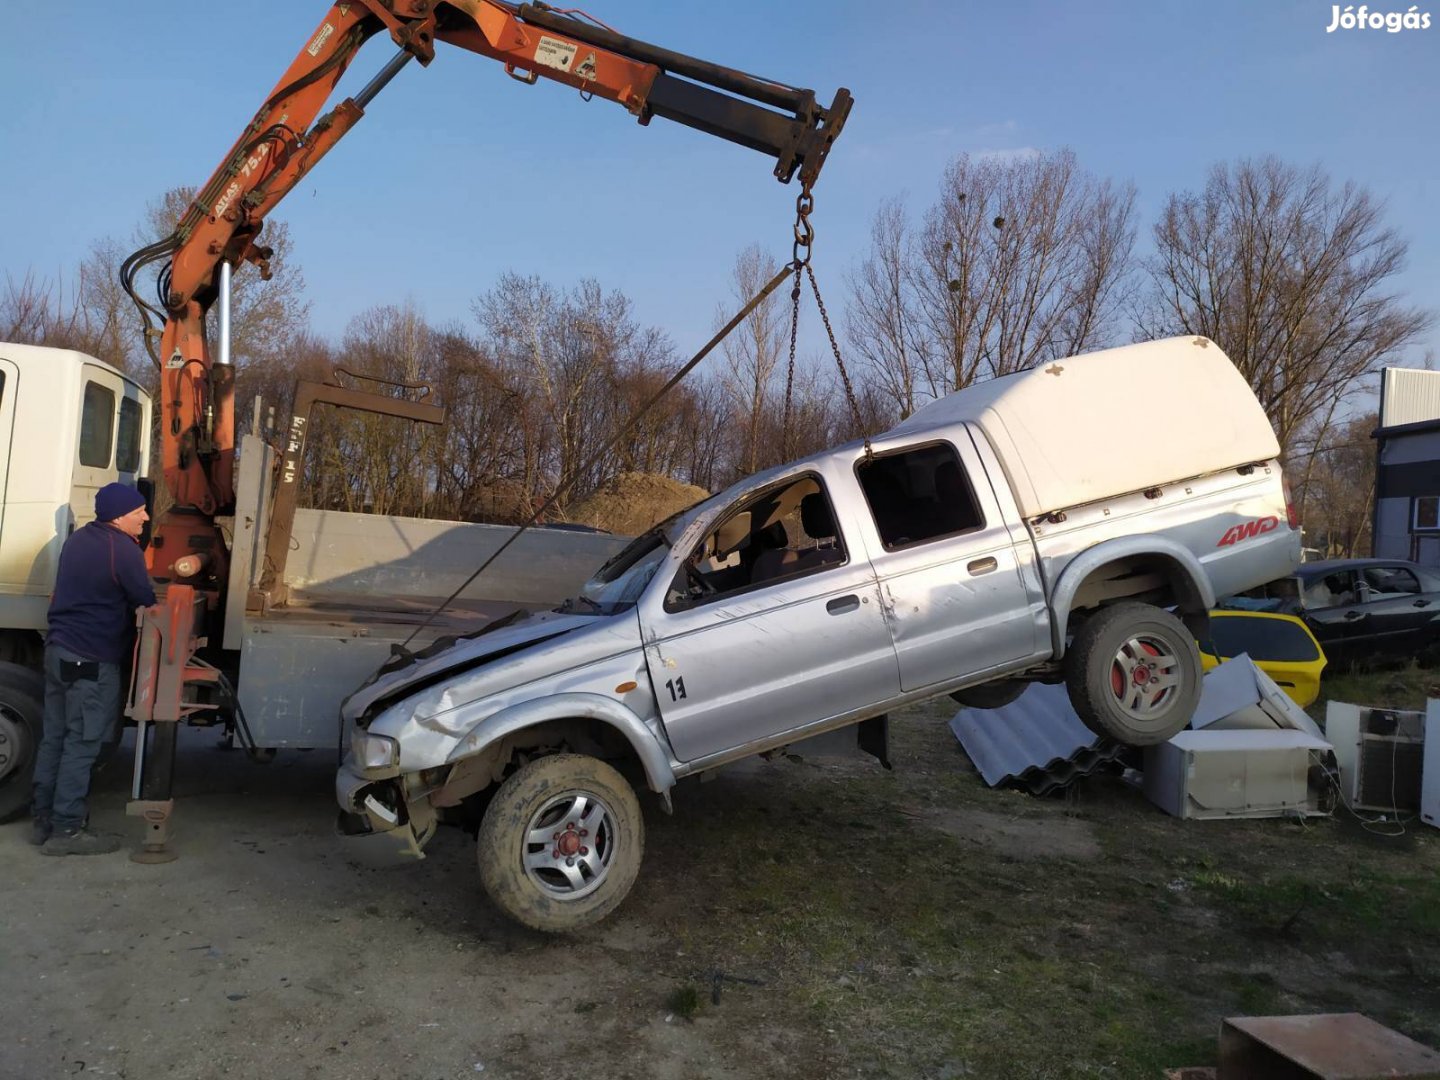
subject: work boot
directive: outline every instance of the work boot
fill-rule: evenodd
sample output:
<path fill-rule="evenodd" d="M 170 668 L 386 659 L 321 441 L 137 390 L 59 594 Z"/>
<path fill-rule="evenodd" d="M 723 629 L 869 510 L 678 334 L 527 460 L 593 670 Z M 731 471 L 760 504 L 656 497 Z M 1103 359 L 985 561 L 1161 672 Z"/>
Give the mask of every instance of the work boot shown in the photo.
<path fill-rule="evenodd" d="M 32 829 L 29 842 L 35 846 L 43 846 L 51 836 L 54 829 L 49 816 L 35 816 L 32 820 Z"/>
<path fill-rule="evenodd" d="M 120 847 L 118 838 L 96 834 L 81 827 L 70 829 L 64 829 L 54 832 L 41 848 L 41 854 L 54 856 L 103 854 L 116 851 Z"/>

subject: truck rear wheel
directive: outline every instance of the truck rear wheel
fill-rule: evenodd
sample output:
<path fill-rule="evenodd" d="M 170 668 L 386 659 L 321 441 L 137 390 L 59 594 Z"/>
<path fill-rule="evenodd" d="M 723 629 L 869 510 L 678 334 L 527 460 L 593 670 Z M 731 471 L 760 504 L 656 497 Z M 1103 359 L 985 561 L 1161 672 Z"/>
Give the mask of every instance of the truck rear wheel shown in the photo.
<path fill-rule="evenodd" d="M 569 932 L 595 924 L 621 904 L 636 879 L 643 854 L 644 826 L 638 799 L 629 784 L 610 766 L 589 756 L 559 753 L 531 761 L 505 780 L 487 809 L 477 837 L 477 854 L 482 885 L 496 906 L 520 923 L 545 932 Z"/>
<path fill-rule="evenodd" d="M 1066 684 L 1070 700 L 1080 718 L 1094 732 L 1131 746 L 1153 745 L 1168 740 L 1188 724 L 1199 700 L 1202 674 L 1197 645 L 1179 618 L 1157 607 L 1137 602 L 1121 602 L 1092 614 L 1078 629 L 1065 660 Z"/>
<path fill-rule="evenodd" d="M 27 811 L 30 803 L 33 772 L 43 726 L 44 680 L 38 673 L 14 663 L 0 662 L 0 822 L 10 821 Z"/>

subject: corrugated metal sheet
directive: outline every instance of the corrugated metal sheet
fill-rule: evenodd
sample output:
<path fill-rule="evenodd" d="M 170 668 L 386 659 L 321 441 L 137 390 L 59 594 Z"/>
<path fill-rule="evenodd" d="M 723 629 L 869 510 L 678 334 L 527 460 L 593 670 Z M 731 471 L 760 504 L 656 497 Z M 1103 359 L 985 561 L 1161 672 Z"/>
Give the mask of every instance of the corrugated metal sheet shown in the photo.
<path fill-rule="evenodd" d="M 1091 732 L 1076 716 L 1063 685 L 1031 684 L 1018 700 L 1007 706 L 994 710 L 960 709 L 949 725 L 985 781 L 990 785 L 1013 784 L 1040 795 L 1066 785 L 1120 754 L 1122 747 Z"/>
<path fill-rule="evenodd" d="M 1440 419 L 1440 372 L 1400 368 L 1385 368 L 1383 374 L 1380 426 L 1385 428 Z"/>

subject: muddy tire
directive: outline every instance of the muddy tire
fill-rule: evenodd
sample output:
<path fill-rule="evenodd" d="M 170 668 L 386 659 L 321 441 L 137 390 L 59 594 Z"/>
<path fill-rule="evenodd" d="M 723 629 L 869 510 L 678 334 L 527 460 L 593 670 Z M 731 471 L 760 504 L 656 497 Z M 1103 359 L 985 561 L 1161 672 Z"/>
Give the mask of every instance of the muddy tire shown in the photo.
<path fill-rule="evenodd" d="M 1029 684 L 1023 680 L 1004 679 L 951 692 L 949 696 L 959 704 L 965 707 L 984 710 L 998 709 L 1012 703 L 1022 695 Z"/>
<path fill-rule="evenodd" d="M 1121 602 L 1092 614 L 1077 631 L 1065 660 L 1066 684 L 1072 705 L 1083 722 L 1094 732 L 1130 746 L 1147 746 L 1166 741 L 1188 724 L 1200 697 L 1202 671 L 1196 641 L 1177 617 L 1152 605 L 1135 602 Z"/>
<path fill-rule="evenodd" d="M 538 931 L 573 932 L 602 920 L 619 906 L 635 882 L 643 854 L 644 826 L 638 799 L 629 784 L 610 766 L 586 755 L 558 754 L 530 761 L 505 780 L 486 810 L 477 838 L 477 855 L 482 884 L 495 905 L 513 919 Z"/>
<path fill-rule="evenodd" d="M 0 662 L 0 822 L 11 821 L 27 812 L 31 801 L 33 772 L 43 725 L 44 680 L 38 673 L 14 663 Z"/>

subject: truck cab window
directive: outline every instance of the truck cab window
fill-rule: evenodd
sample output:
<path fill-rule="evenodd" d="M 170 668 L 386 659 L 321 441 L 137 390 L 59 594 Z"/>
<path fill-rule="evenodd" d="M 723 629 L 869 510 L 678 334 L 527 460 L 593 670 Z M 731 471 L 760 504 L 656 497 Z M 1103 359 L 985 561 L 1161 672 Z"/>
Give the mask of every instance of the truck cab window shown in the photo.
<path fill-rule="evenodd" d="M 855 471 L 885 549 L 892 550 L 982 528 L 985 520 L 954 448 L 947 443 L 936 443 L 862 460 Z"/>
<path fill-rule="evenodd" d="M 142 408 L 137 400 L 126 398 L 120 401 L 116 454 L 116 467 L 121 472 L 133 472 L 137 470 L 140 462 L 143 435 L 141 429 Z"/>
<path fill-rule="evenodd" d="M 94 382 L 86 382 L 83 393 L 79 446 L 79 460 L 83 466 L 106 469 L 110 466 L 116 414 L 116 399 L 113 391 Z"/>
<path fill-rule="evenodd" d="M 771 488 L 740 503 L 692 549 L 667 595 L 666 610 L 682 609 L 844 564 L 848 556 L 827 494 L 818 476 L 805 475 Z"/>

